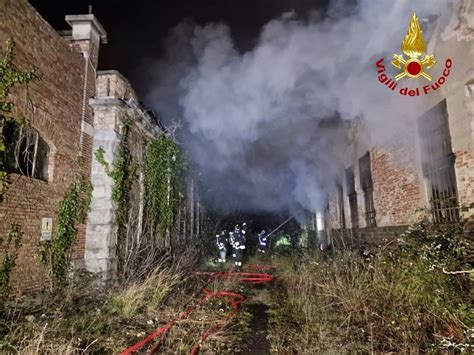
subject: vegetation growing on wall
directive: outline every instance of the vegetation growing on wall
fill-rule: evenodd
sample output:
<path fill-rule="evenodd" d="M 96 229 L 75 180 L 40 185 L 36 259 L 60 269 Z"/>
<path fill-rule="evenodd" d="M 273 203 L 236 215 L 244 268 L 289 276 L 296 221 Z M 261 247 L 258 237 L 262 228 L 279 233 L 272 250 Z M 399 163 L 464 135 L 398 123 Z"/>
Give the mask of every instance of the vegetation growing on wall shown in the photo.
<path fill-rule="evenodd" d="M 10 101 L 9 96 L 11 89 L 15 86 L 25 84 L 40 77 L 36 69 L 30 69 L 25 71 L 19 70 L 13 65 L 14 53 L 14 43 L 12 40 L 8 40 L 6 44 L 6 52 L 3 57 L 0 58 L 0 201 L 1 203 L 8 183 L 5 168 L 3 154 L 6 149 L 3 134 L 3 128 L 6 121 L 15 121 L 22 127 L 25 123 L 25 118 L 12 116 L 13 103 Z"/>
<path fill-rule="evenodd" d="M 4 309 L 5 301 L 7 300 L 10 290 L 10 278 L 11 272 L 15 265 L 19 250 L 21 247 L 21 242 L 23 233 L 18 225 L 12 224 L 9 232 L 7 236 L 3 240 L 0 253 L 3 257 L 2 262 L 0 266 L 0 315 Z"/>
<path fill-rule="evenodd" d="M 162 134 L 159 138 L 151 140 L 148 145 L 144 163 L 145 185 L 145 208 L 147 221 L 153 236 L 158 229 L 162 236 L 169 230 L 173 223 L 174 216 L 179 206 L 182 188 L 182 173 L 186 166 L 184 157 L 176 143 L 172 138 Z"/>
<path fill-rule="evenodd" d="M 90 205 L 92 188 L 89 182 L 86 182 L 83 176 L 78 174 L 75 181 L 71 184 L 63 199 L 59 204 L 55 234 L 52 240 L 42 242 L 38 250 L 38 255 L 41 262 L 48 265 L 53 287 L 62 285 L 66 278 L 69 270 L 72 253 L 78 231 L 77 225 L 85 222 L 88 210 Z"/>
<path fill-rule="evenodd" d="M 117 225 L 117 241 L 116 248 L 118 273 L 121 274 L 124 260 L 124 245 L 126 237 L 130 205 L 130 193 L 137 166 L 132 157 L 129 146 L 129 136 L 131 124 L 131 118 L 127 117 L 123 122 L 122 130 L 118 146 L 117 158 L 111 166 L 104 158 L 105 150 L 101 146 L 95 153 L 96 159 L 104 168 L 109 177 L 113 178 L 112 199 L 116 207 L 115 214 Z"/>
<path fill-rule="evenodd" d="M 163 135 L 158 138 L 149 140 L 142 168 L 144 177 L 145 197 L 144 216 L 154 241 L 158 232 L 162 237 L 169 231 L 173 224 L 175 215 L 178 209 L 182 193 L 182 187 L 181 174 L 185 165 L 184 159 L 175 141 L 170 137 Z M 105 150 L 101 146 L 95 153 L 96 160 L 104 167 L 106 172 L 113 180 L 112 199 L 116 208 L 115 212 L 117 227 L 117 267 L 119 276 L 123 274 L 124 260 L 126 252 L 125 247 L 130 216 L 132 186 L 135 179 L 137 164 L 131 155 L 129 137 L 132 120 L 128 117 L 123 123 L 118 149 L 115 153 L 116 158 L 113 164 L 109 164 L 105 159 Z"/>

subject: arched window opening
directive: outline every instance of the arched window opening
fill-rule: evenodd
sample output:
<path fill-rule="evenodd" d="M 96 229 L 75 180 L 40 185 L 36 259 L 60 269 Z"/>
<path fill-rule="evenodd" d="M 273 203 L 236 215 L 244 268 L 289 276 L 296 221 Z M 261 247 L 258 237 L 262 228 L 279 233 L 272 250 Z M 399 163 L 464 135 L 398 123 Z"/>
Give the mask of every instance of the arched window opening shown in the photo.
<path fill-rule="evenodd" d="M 45 181 L 48 181 L 48 168 L 50 149 L 48 145 L 35 129 L 28 127 L 23 127 L 14 122 L 6 122 L 3 128 L 3 132 L 5 143 L 4 160 L 7 173 L 14 173 Z"/>

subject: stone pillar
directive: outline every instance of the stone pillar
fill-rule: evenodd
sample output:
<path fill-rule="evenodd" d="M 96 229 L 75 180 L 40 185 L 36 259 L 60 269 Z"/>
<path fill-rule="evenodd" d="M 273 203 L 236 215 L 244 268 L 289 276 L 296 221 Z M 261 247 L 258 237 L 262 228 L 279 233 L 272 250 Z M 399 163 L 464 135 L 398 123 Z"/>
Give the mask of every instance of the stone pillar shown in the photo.
<path fill-rule="evenodd" d="M 114 182 L 107 174 L 104 168 L 94 156 L 92 161 L 91 180 L 93 187 L 91 206 L 91 210 L 89 214 L 86 232 L 85 255 L 85 266 L 88 271 L 95 273 L 101 273 L 106 280 L 114 277 L 117 268 L 116 245 L 116 236 L 117 226 L 115 220 L 115 207 L 112 200 L 112 190 Z M 129 84 L 118 72 L 104 72 L 98 78 L 96 96 L 88 102 L 94 111 L 94 126 L 93 149 L 94 154 L 101 147 L 105 150 L 104 157 L 109 166 L 113 165 L 120 137 L 120 129 L 122 120 L 128 109 L 123 100 L 126 95 Z"/>
<path fill-rule="evenodd" d="M 112 278 L 116 270 L 116 237 L 115 208 L 112 201 L 112 196 L 113 180 L 107 174 L 103 166 L 94 158 L 92 163 L 91 180 L 93 187 L 91 207 L 91 211 L 89 214 L 86 235 L 87 235 L 85 249 L 85 265 L 87 270 L 94 273 L 102 273 L 105 279 Z M 110 167 L 114 162 L 114 151 L 116 151 L 119 140 L 118 128 L 120 120 L 120 109 L 110 102 L 95 102 L 93 105 L 95 113 L 95 127 L 93 143 L 93 151 L 95 152 L 102 147 L 105 152 L 104 157 Z"/>
<path fill-rule="evenodd" d="M 118 154 L 122 124 L 127 116 L 131 119 L 132 123 L 129 140 L 144 137 L 151 137 L 156 138 L 163 133 L 151 115 L 146 112 L 139 104 L 133 89 L 128 81 L 118 71 L 100 71 L 97 78 L 97 88 L 95 97 L 89 100 L 89 105 L 94 109 L 94 126 L 93 149 L 94 154 L 101 146 L 105 151 L 104 158 L 111 168 Z M 117 225 L 115 217 L 116 209 L 112 200 L 112 191 L 114 182 L 108 175 L 104 166 L 93 156 L 91 180 L 93 187 L 91 211 L 89 215 L 86 234 L 85 255 L 85 265 L 87 270 L 94 273 L 102 273 L 105 279 L 110 279 L 116 274 L 117 266 Z M 143 219 L 144 185 L 144 176 L 141 172 L 138 182 L 140 186 L 138 220 L 138 232 L 142 230 Z M 144 151 L 140 149 L 131 150 L 132 158 L 137 161 L 143 161 Z M 126 239 L 124 247 L 124 253 L 128 252 Z"/>

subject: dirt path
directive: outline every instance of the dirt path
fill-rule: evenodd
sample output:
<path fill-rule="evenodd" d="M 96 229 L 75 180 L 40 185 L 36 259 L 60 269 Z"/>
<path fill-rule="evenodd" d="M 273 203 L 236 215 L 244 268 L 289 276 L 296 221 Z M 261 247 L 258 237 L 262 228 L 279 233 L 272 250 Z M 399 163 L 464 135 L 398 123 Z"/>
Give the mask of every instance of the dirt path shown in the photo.
<path fill-rule="evenodd" d="M 271 345 L 267 338 L 269 328 L 267 311 L 269 307 L 268 304 L 268 291 L 265 285 L 256 289 L 254 294 L 247 299 L 244 306 L 244 310 L 252 314 L 252 321 L 250 325 L 250 333 L 246 348 L 240 353 L 247 355 L 270 354 Z"/>
<path fill-rule="evenodd" d="M 250 312 L 253 316 L 251 327 L 251 336 L 248 347 L 241 353 L 247 355 L 270 354 L 270 343 L 267 339 L 268 329 L 268 317 L 266 312 L 268 308 L 267 304 L 259 303 L 254 303 L 247 306 L 247 311 Z"/>

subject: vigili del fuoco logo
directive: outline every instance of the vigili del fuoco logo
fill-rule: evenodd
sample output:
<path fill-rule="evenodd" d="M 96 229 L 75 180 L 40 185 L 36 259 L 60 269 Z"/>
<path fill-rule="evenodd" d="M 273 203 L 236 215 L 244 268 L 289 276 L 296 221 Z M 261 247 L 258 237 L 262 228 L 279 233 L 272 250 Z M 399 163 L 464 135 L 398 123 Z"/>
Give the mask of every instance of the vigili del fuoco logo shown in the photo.
<path fill-rule="evenodd" d="M 401 86 L 398 91 L 400 95 L 409 96 L 420 96 L 420 92 L 426 95 L 433 91 L 438 90 L 445 82 L 450 73 L 452 65 L 452 60 L 448 58 L 444 64 L 444 69 L 441 76 L 433 83 L 433 79 L 428 70 L 437 64 L 434 54 L 426 54 L 426 45 L 420 25 L 416 13 L 413 13 L 410 22 L 407 33 L 401 45 L 402 54 L 393 54 L 393 59 L 390 64 L 401 71 L 393 79 L 388 76 L 384 64 L 384 58 L 379 59 L 376 63 L 379 82 L 383 84 L 394 92 L 397 88 L 402 78 L 419 79 L 432 82 L 424 85 L 420 91 L 420 87 Z"/>

